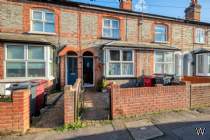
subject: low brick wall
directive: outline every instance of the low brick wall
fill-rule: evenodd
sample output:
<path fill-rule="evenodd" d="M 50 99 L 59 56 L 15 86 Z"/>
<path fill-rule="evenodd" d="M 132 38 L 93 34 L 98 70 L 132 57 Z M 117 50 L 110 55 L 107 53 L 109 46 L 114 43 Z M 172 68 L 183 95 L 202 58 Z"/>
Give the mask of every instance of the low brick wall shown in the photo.
<path fill-rule="evenodd" d="M 74 90 L 71 85 L 66 85 L 64 89 L 64 124 L 69 124 L 74 122 L 75 120 L 75 110 L 74 112 L 75 104 L 74 99 L 75 97 Z"/>
<path fill-rule="evenodd" d="M 122 116 L 130 116 L 141 115 L 143 114 L 157 112 L 169 110 L 181 110 L 189 108 L 189 90 L 188 85 L 172 86 L 166 86 L 150 87 L 128 88 L 121 88 L 117 85 L 113 85 L 111 91 L 111 110 L 112 118 L 116 118 Z"/>
<path fill-rule="evenodd" d="M 192 76 L 184 76 L 182 79 L 182 81 L 187 81 L 193 83 L 210 83 L 210 77 L 206 77 Z"/>
<path fill-rule="evenodd" d="M 191 84 L 191 97 L 190 104 L 191 108 L 195 108 L 207 106 L 210 106 L 210 83 L 206 83 L 204 84 Z"/>
<path fill-rule="evenodd" d="M 29 129 L 30 125 L 30 91 L 27 89 L 23 89 L 21 90 L 17 90 L 13 91 L 12 96 L 12 101 L 10 102 L 0 102 L 0 133 L 9 133 L 13 132 L 18 133 L 24 133 Z"/>
<path fill-rule="evenodd" d="M 81 79 L 77 79 L 77 80 L 73 86 L 71 85 L 66 85 L 64 88 L 64 124 L 69 124 L 74 122 L 77 121 L 78 117 L 79 109 L 78 110 L 80 92 L 81 88 Z"/>

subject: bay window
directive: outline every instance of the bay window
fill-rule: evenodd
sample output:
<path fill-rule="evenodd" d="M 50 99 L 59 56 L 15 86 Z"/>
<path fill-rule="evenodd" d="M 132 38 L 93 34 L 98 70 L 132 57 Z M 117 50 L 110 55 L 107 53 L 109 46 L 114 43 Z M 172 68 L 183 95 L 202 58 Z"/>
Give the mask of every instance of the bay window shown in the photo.
<path fill-rule="evenodd" d="M 158 74 L 174 74 L 174 53 L 170 52 L 155 52 L 155 73 Z"/>
<path fill-rule="evenodd" d="M 50 33 L 54 33 L 55 31 L 55 24 L 54 13 L 47 10 L 39 9 L 35 9 L 37 10 L 32 10 L 31 21 L 31 31 L 34 32 L 39 32 Z"/>
<path fill-rule="evenodd" d="M 106 63 L 107 68 L 106 71 L 106 76 L 109 77 L 130 77 L 134 76 L 134 54 L 133 50 L 129 50 L 124 49 L 120 50 L 107 50 L 106 52 L 107 56 Z"/>
<path fill-rule="evenodd" d="M 208 56 L 208 72 L 210 75 L 210 53 Z"/>
<path fill-rule="evenodd" d="M 200 54 L 198 54 L 197 57 L 198 70 L 198 74 L 203 74 L 204 72 L 204 55 Z"/>
<path fill-rule="evenodd" d="M 5 73 L 6 73 L 5 77 L 7 78 L 16 77 L 20 78 L 29 77 L 47 77 L 52 76 L 52 72 L 49 71 L 53 68 L 51 68 L 52 60 L 49 55 L 51 50 L 52 49 L 48 46 L 35 45 L 15 44 L 7 44 L 6 47 L 6 51 L 5 62 L 6 68 Z"/>
<path fill-rule="evenodd" d="M 104 19 L 103 22 L 103 32 L 102 36 L 106 38 L 108 38 L 119 39 L 120 35 L 119 36 L 120 32 L 119 25 L 119 20 L 111 19 Z"/>
<path fill-rule="evenodd" d="M 201 76 L 210 76 L 210 53 L 203 53 L 199 54 L 196 54 L 196 75 Z"/>

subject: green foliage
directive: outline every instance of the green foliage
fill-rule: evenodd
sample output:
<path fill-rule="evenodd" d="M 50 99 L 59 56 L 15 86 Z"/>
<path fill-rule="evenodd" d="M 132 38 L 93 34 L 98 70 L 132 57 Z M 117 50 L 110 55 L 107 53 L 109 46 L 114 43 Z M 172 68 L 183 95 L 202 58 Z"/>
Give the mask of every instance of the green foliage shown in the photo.
<path fill-rule="evenodd" d="M 110 84 L 109 83 L 107 80 L 103 80 L 102 83 L 102 88 L 108 88 L 106 87 Z"/>
<path fill-rule="evenodd" d="M 80 121 L 78 121 L 76 122 L 62 126 L 63 127 L 56 128 L 56 130 L 62 132 L 74 130 L 78 130 L 77 129 L 86 127 L 86 125 Z"/>
<path fill-rule="evenodd" d="M 12 102 L 12 98 L 11 97 L 3 98 L 0 97 L 0 102 Z"/>
<path fill-rule="evenodd" d="M 96 87 L 97 89 L 97 91 L 102 91 L 102 89 L 108 88 L 106 87 L 110 84 L 109 83 L 107 80 L 103 79 L 104 80 L 99 80 Z"/>

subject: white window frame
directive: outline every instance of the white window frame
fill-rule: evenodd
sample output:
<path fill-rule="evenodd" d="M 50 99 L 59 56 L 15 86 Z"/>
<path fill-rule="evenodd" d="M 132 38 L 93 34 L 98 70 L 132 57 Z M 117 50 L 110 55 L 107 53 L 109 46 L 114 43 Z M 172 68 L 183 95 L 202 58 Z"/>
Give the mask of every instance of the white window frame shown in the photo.
<path fill-rule="evenodd" d="M 199 76 L 210 76 L 209 67 L 210 63 L 209 56 L 210 58 L 210 53 L 204 53 L 200 54 L 196 54 L 196 75 Z M 203 60 L 204 60 L 203 65 L 203 73 L 199 73 L 198 69 L 200 66 L 198 63 L 198 56 L 200 56 L 204 57 Z"/>
<path fill-rule="evenodd" d="M 181 77 L 179 76 L 183 76 L 183 54 L 180 52 L 175 52 L 174 55 L 174 67 L 175 65 L 174 69 L 174 73 L 175 75 Z M 177 72 L 175 67 L 177 66 L 178 63 L 179 70 L 178 68 L 178 72 Z M 179 59 L 176 59 L 177 58 Z"/>
<path fill-rule="evenodd" d="M 32 9 L 31 12 L 30 16 L 31 14 L 30 23 L 30 33 L 43 34 L 51 34 L 55 35 L 56 34 L 55 31 L 55 13 L 48 10 L 42 9 Z M 42 31 L 33 31 L 33 21 L 37 21 L 42 22 L 43 26 L 43 27 Z M 45 25 L 46 23 L 50 23 L 52 24 L 53 22 L 54 26 L 54 32 L 48 32 L 44 31 L 45 29 Z M 51 21 L 46 21 L 45 16 L 46 13 L 53 14 L 54 16 L 54 21 L 50 22 Z M 42 13 L 42 20 L 34 19 L 33 20 L 34 15 L 33 17 L 34 12 L 38 12 Z"/>
<path fill-rule="evenodd" d="M 168 26 L 161 24 L 156 24 L 154 30 L 154 41 L 158 43 L 166 43 L 168 40 Z M 158 27 L 158 26 L 166 28 L 165 29 L 165 40 L 164 41 L 156 40 L 156 35 L 159 34 L 160 34 L 160 32 L 156 32 L 156 27 Z"/>
<path fill-rule="evenodd" d="M 210 77 L 210 70 L 209 72 L 210 66 L 210 52 L 208 55 L 208 74 Z"/>
<path fill-rule="evenodd" d="M 120 21 L 116 19 L 105 18 L 103 19 L 102 28 L 102 37 L 107 38 L 115 39 L 119 39 L 120 37 Z M 109 37 L 104 35 L 104 28 L 107 29 L 111 30 L 111 35 Z M 118 30 L 118 35 L 119 33 L 118 38 L 114 38 L 112 33 L 112 29 L 113 30 L 116 29 Z M 104 22 L 106 21 L 104 20 L 108 20 L 111 21 L 110 23 L 110 27 L 105 27 Z M 119 22 L 118 23 L 118 28 L 114 28 L 112 24 L 112 21 L 115 21 Z"/>
<path fill-rule="evenodd" d="M 48 51 L 49 53 L 50 47 L 50 46 L 43 45 L 29 44 L 12 43 L 6 43 L 4 46 L 5 50 L 4 63 L 4 79 L 47 79 L 45 78 L 50 79 L 54 79 L 53 73 L 53 71 L 51 76 L 49 72 L 50 64 L 51 63 L 53 63 L 53 60 L 48 59 L 50 58 Z M 6 66 L 7 62 L 24 62 L 25 64 L 25 76 L 23 77 L 7 77 L 7 68 Z M 45 76 L 39 77 L 29 77 L 28 74 L 28 63 L 30 63 L 31 62 L 43 62 L 45 65 Z M 24 59 L 7 59 L 7 46 L 9 45 L 23 45 L 24 49 Z M 44 47 L 44 59 L 42 60 L 34 59 L 36 60 L 30 59 L 28 57 L 28 47 L 30 46 L 40 46 Z"/>
<path fill-rule="evenodd" d="M 205 66 L 204 68 L 205 64 L 204 63 L 206 62 L 203 62 L 203 73 L 201 73 L 199 72 L 199 68 L 200 66 L 201 67 L 198 62 L 199 58 L 199 56 L 202 56 L 204 61 L 205 57 L 205 54 L 196 54 L 196 71 L 197 75 L 204 76 L 205 74 Z M 199 67 L 198 67 L 198 66 L 199 66 Z"/>
<path fill-rule="evenodd" d="M 195 33 L 195 42 L 200 44 L 204 44 L 205 42 L 205 36 L 206 38 L 205 34 L 205 30 L 201 28 L 196 28 Z M 203 41 L 201 41 L 201 38 L 203 34 Z"/>
<path fill-rule="evenodd" d="M 135 60 L 134 56 L 135 57 L 134 53 L 135 51 L 131 49 L 120 49 L 108 48 L 110 49 L 105 49 L 105 62 L 106 66 L 105 71 L 105 76 L 109 78 L 117 78 L 130 77 L 134 77 L 135 73 L 134 75 L 135 69 L 135 65 L 134 60 Z M 120 63 L 120 75 L 109 75 L 109 64 L 112 63 Z M 124 75 L 122 74 L 123 70 L 122 69 L 122 64 L 124 63 L 129 63 L 133 64 L 133 71 L 132 73 L 134 74 L 130 75 Z M 120 51 L 120 60 L 118 61 L 111 61 L 110 58 L 110 51 Z M 123 51 L 131 51 L 132 53 L 132 61 L 123 61 Z"/>
<path fill-rule="evenodd" d="M 171 51 L 162 51 L 156 50 L 154 53 L 154 70 L 155 74 L 165 74 L 174 75 L 175 73 L 175 53 Z M 157 55 L 156 54 L 159 53 L 164 53 L 162 54 L 167 53 L 172 53 L 173 58 L 172 62 L 156 62 L 156 59 Z M 165 68 L 165 64 L 172 64 L 173 66 L 173 72 L 171 73 L 165 73 Z M 164 72 L 162 73 L 160 73 L 156 72 L 156 64 L 163 64 L 164 66 Z"/>

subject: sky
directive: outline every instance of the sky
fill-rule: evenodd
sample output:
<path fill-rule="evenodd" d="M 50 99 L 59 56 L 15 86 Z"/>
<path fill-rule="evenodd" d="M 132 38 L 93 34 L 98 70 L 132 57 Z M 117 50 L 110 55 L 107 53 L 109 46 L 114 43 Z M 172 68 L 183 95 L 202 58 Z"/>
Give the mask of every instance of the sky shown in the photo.
<path fill-rule="evenodd" d="M 181 18 L 184 18 L 185 14 L 184 13 L 185 8 L 189 6 L 191 0 L 133 0 L 133 6 L 134 10 L 139 1 L 143 1 L 144 5 L 143 12 L 154 14 L 156 14 L 166 16 Z M 119 6 L 119 0 L 71 0 L 73 1 L 82 2 L 92 4 L 105 6 L 118 8 Z M 210 0 L 199 0 L 199 4 L 200 3 L 202 7 L 201 14 L 201 21 L 210 23 Z M 141 10 L 141 6 L 140 9 L 137 10 Z"/>

